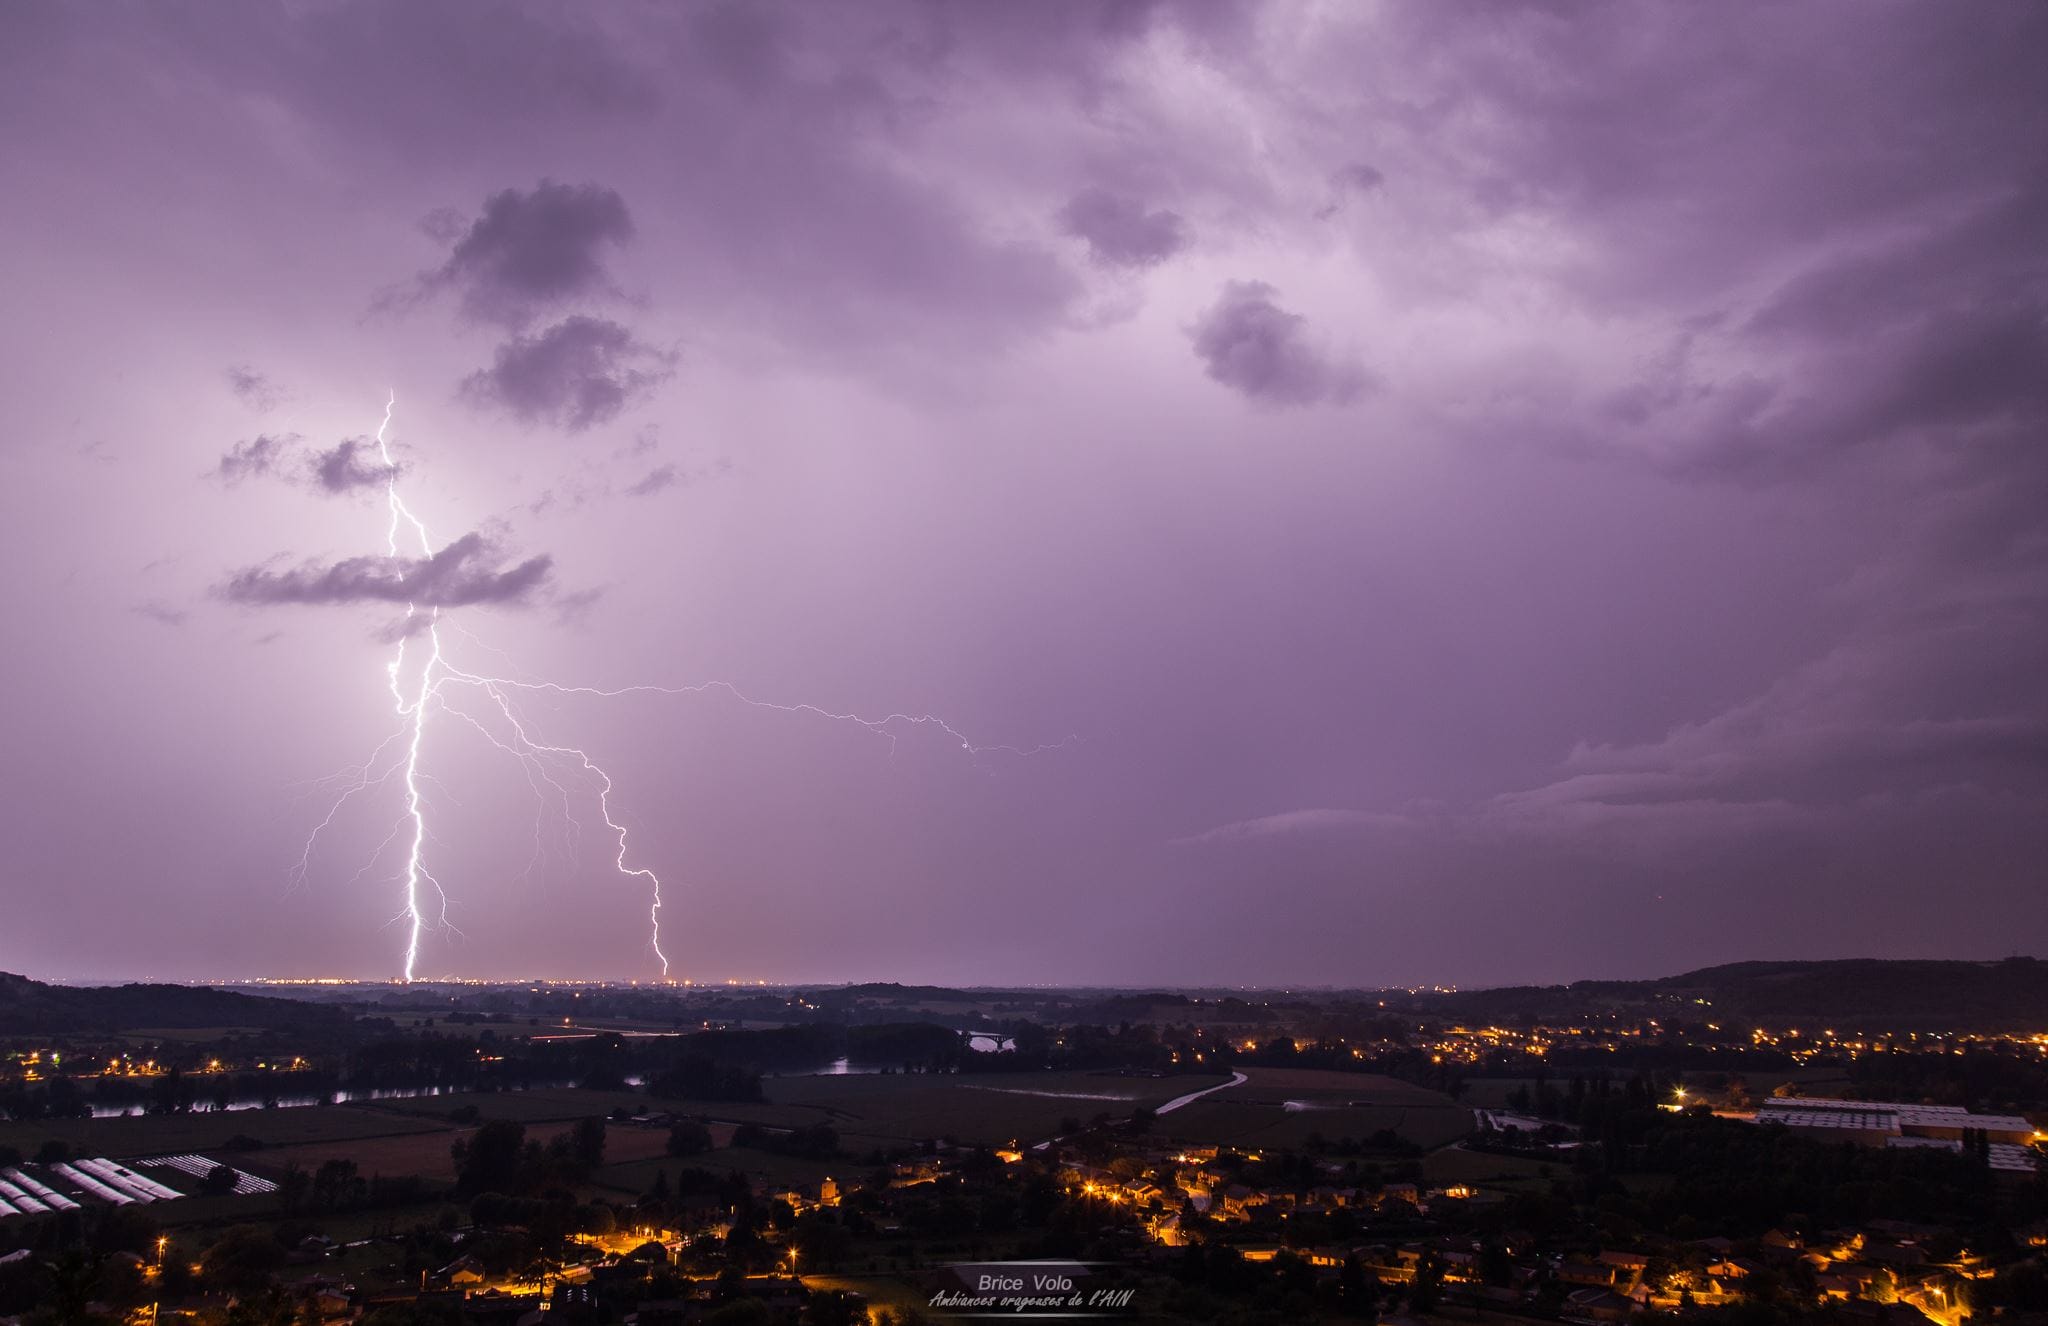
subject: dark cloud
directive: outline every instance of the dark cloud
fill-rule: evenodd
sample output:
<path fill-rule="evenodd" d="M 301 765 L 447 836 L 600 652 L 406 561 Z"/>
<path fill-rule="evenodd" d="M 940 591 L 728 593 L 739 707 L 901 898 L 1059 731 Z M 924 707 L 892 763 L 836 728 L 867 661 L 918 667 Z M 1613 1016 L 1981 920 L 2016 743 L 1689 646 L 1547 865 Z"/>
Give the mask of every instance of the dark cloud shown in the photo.
<path fill-rule="evenodd" d="M 547 423 L 576 432 L 610 421 L 629 405 L 672 376 L 674 358 L 638 342 L 627 328 L 608 320 L 578 315 L 564 320 L 532 336 L 516 336 L 499 347 L 492 366 L 472 374 L 463 384 L 463 394 L 473 402 L 501 409 L 526 423 Z"/>
<path fill-rule="evenodd" d="M 1186 226 L 1179 214 L 1164 209 L 1148 211 L 1139 199 L 1098 188 L 1089 188 L 1076 195 L 1061 211 L 1059 219 L 1064 232 L 1087 241 L 1092 259 L 1099 264 L 1120 267 L 1148 267 L 1163 262 L 1185 248 L 1188 242 Z"/>
<path fill-rule="evenodd" d="M 1258 402 L 1284 406 L 1347 401 L 1359 395 L 1368 383 L 1360 368 L 1328 358 L 1308 339 L 1306 318 L 1282 309 L 1273 299 L 1278 292 L 1265 282 L 1227 282 L 1219 299 L 1192 329 L 1193 346 L 1209 377 Z"/>
<path fill-rule="evenodd" d="M 575 186 L 545 180 L 528 192 L 509 187 L 488 198 L 481 216 L 458 238 L 446 263 L 428 279 L 428 286 L 459 289 L 464 310 L 476 319 L 522 328 L 536 315 L 578 297 L 613 292 L 605 263 L 606 251 L 624 245 L 634 233 L 625 200 L 613 189 L 591 184 Z"/>
<path fill-rule="evenodd" d="M 238 365 L 227 368 L 225 375 L 232 391 L 245 405 L 260 413 L 273 409 L 284 400 L 284 392 L 266 376 L 244 365 Z"/>
<path fill-rule="evenodd" d="M 302 440 L 297 434 L 269 435 L 265 434 L 236 444 L 222 456 L 212 475 L 223 483 L 232 486 L 246 479 L 268 477 L 280 473 L 283 462 Z"/>
<path fill-rule="evenodd" d="M 236 573 L 219 590 L 221 598 L 244 605 L 339 605 L 374 602 L 450 608 L 484 604 L 517 605 L 526 603 L 550 578 L 553 559 L 542 554 L 505 568 L 497 549 L 479 533 L 469 533 L 427 558 L 356 557 L 325 565 L 312 563 L 284 572 L 256 566 Z"/>
<path fill-rule="evenodd" d="M 318 488 L 329 494 L 347 494 L 366 487 L 385 487 L 399 472 L 398 465 L 385 463 L 377 453 L 377 444 L 370 438 L 349 438 L 311 458 L 310 471 Z"/>

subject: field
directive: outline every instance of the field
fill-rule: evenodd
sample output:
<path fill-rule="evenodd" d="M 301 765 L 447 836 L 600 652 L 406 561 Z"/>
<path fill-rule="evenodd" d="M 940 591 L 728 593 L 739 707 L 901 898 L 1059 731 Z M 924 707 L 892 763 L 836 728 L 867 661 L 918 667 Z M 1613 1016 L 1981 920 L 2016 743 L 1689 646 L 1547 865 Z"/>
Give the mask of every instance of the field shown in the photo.
<path fill-rule="evenodd" d="M 1569 1164 L 1520 1157 L 1486 1154 L 1457 1147 L 1445 1147 L 1423 1158 L 1424 1181 L 1433 1188 L 1460 1185 L 1517 1190 L 1546 1191 L 1553 1180 L 1569 1177 Z"/>
<path fill-rule="evenodd" d="M 1157 1131 L 1173 1140 L 1208 1145 L 1299 1147 L 1314 1133 L 1333 1141 L 1348 1137 L 1362 1141 L 1385 1130 L 1427 1150 L 1439 1147 L 1469 1134 L 1473 1122 L 1470 1109 L 1437 1092 L 1386 1077 L 1315 1070 L 1251 1068 L 1246 1083 L 1216 1093 L 1159 1118 Z"/>
<path fill-rule="evenodd" d="M 413 1175 L 451 1183 L 455 1176 L 451 1148 L 453 1143 L 474 1133 L 473 1127 L 394 1136 L 326 1141 L 269 1149 L 238 1159 L 237 1164 L 274 1176 L 293 1163 L 310 1172 L 329 1159 L 351 1159 L 364 1177 Z M 615 1124 L 607 1129 L 606 1160 L 614 1162 L 636 1161 L 665 1154 L 666 1131 Z M 566 1132 L 573 1125 L 527 1126 L 527 1139 L 544 1143 Z"/>
<path fill-rule="evenodd" d="M 545 1143 L 581 1118 L 607 1116 L 614 1108 L 663 1108 L 713 1119 L 714 1152 L 686 1161 L 666 1157 L 667 1130 L 616 1123 L 608 1129 L 606 1164 L 591 1181 L 612 1191 L 643 1192 L 660 1168 L 738 1169 L 775 1182 L 812 1182 L 859 1168 L 858 1156 L 937 1138 L 977 1144 L 1032 1143 L 1056 1135 L 1068 1120 L 1130 1114 L 1227 1081 L 1223 1076 L 1132 1077 L 1108 1073 L 1066 1072 L 1022 1074 L 790 1076 L 764 1080 L 765 1103 L 661 1101 L 636 1093 L 562 1089 L 452 1095 L 339 1106 L 0 1124 L 0 1143 L 31 1155 L 45 1140 L 60 1139 L 81 1153 L 126 1158 L 190 1151 L 213 1155 L 273 1178 L 293 1164 L 309 1172 L 332 1159 L 353 1160 L 363 1177 L 415 1175 L 438 1183 L 454 1179 L 451 1145 L 474 1131 L 475 1123 L 454 1117 L 472 1107 L 482 1119 L 512 1119 L 526 1125 L 529 1139 Z M 1469 1132 L 1470 1110 L 1437 1093 L 1384 1077 L 1303 1070 L 1251 1069 L 1246 1080 L 1157 1118 L 1155 1131 L 1174 1141 L 1245 1146 L 1298 1145 L 1314 1132 L 1334 1141 L 1389 1130 L 1424 1148 L 1437 1148 Z M 730 1145 L 734 1125 L 746 1121 L 783 1129 L 829 1123 L 848 1156 L 829 1162 L 805 1161 Z M 228 1155 L 224 1143 L 237 1134 L 258 1140 L 262 1148 Z"/>
<path fill-rule="evenodd" d="M 938 1137 L 983 1144 L 1040 1140 L 1055 1135 L 1066 1118 L 1090 1119 L 1101 1112 L 1122 1119 L 1140 1106 L 1155 1107 L 1177 1096 L 1227 1080 L 1221 1076 L 1154 1078 L 1078 1072 L 1019 1074 L 974 1074 L 945 1076 L 906 1074 L 770 1078 L 763 1087 L 773 1100 L 777 1125 L 828 1122 L 844 1136 L 892 1145 Z M 718 1118 L 744 1118 L 746 1107 L 704 1106 L 704 1112 Z"/>
<path fill-rule="evenodd" d="M 620 1106 L 639 1112 L 653 1108 L 655 1103 L 642 1093 L 627 1091 L 593 1091 L 572 1087 L 520 1091 L 452 1093 L 439 1096 L 368 1102 L 357 1107 L 391 1114 L 446 1122 L 459 1112 L 474 1107 L 481 1119 L 509 1119 L 528 1124 L 607 1115 Z"/>
<path fill-rule="evenodd" d="M 68 1120 L 40 1120 L 0 1123 L 0 1143 L 30 1155 L 46 1140 L 62 1140 L 80 1154 L 127 1158 L 193 1151 L 205 1152 L 220 1149 L 228 1139 L 239 1135 L 255 1138 L 269 1147 L 438 1131 L 445 1123 L 360 1106 L 332 1106 Z"/>
<path fill-rule="evenodd" d="M 680 1169 L 701 1168 L 723 1174 L 734 1169 L 767 1183 L 788 1185 L 813 1184 L 828 1176 L 843 1179 L 868 1172 L 858 1161 L 845 1157 L 828 1161 L 818 1161 L 729 1146 L 698 1156 L 682 1159 L 660 1156 L 607 1165 L 590 1176 L 592 1185 L 618 1193 L 639 1194 L 651 1188 L 657 1172 L 665 1171 L 672 1180 Z"/>

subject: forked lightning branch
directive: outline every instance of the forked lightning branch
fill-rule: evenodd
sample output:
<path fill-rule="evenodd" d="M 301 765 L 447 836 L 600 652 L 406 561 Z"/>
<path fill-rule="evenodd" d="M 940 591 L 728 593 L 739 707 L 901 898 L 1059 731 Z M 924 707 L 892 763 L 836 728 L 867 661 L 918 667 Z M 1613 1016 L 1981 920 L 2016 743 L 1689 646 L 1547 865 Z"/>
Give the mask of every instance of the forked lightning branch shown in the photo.
<path fill-rule="evenodd" d="M 573 821 L 578 804 L 595 814 L 615 848 L 610 863 L 622 881 L 637 882 L 648 896 L 646 944 L 667 979 L 672 969 L 662 941 L 663 883 L 656 871 L 632 852 L 628 830 L 614 807 L 615 782 L 583 748 L 540 739 L 513 698 L 521 692 L 564 696 L 611 697 L 647 693 L 673 695 L 718 693 L 753 708 L 855 725 L 894 741 L 899 734 L 921 728 L 935 729 L 970 757 L 994 753 L 1027 755 L 1068 745 L 1076 738 L 1034 747 L 976 744 L 939 716 L 896 712 L 874 718 L 803 703 L 789 704 L 757 699 L 728 681 L 710 681 L 676 686 L 638 685 L 611 689 L 479 674 L 455 665 L 448 653 L 442 604 L 408 602 L 393 654 L 385 665 L 385 682 L 401 724 L 362 764 L 338 776 L 344 787 L 309 836 L 293 874 L 300 882 L 310 874 L 318 841 L 348 800 L 398 781 L 402 789 L 402 812 L 370 862 L 355 874 L 360 881 L 396 842 L 405 846 L 397 924 L 404 931 L 403 980 L 417 979 L 423 940 L 430 930 L 449 930 L 449 867 L 430 857 L 433 847 L 430 761 L 435 752 L 436 719 L 461 721 L 522 767 L 535 789 L 548 788 Z M 427 526 L 401 494 L 401 471 L 389 439 L 396 394 L 389 395 L 375 437 L 386 497 L 385 553 L 396 567 L 429 561 L 439 552 Z M 448 703 L 447 695 L 456 688 L 483 698 L 485 719 Z"/>

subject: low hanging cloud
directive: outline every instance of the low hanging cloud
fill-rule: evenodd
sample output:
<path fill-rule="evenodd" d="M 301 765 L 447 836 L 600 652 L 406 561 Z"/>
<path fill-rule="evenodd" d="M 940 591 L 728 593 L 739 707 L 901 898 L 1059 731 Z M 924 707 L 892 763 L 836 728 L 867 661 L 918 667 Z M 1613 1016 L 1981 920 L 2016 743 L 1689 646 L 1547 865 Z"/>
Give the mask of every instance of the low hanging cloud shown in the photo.
<path fill-rule="evenodd" d="M 246 479 L 269 477 L 279 473 L 284 462 L 301 441 L 297 434 L 270 435 L 266 434 L 236 444 L 220 458 L 213 473 L 214 478 L 229 486 L 234 486 Z"/>
<path fill-rule="evenodd" d="M 1346 402 L 1360 395 L 1370 383 L 1363 369 L 1327 356 L 1309 339 L 1306 317 L 1282 309 L 1275 301 L 1276 289 L 1263 281 L 1227 282 L 1217 303 L 1204 314 L 1191 331 L 1195 351 L 1209 377 L 1260 403 L 1283 406 Z"/>
<path fill-rule="evenodd" d="M 549 581 L 553 559 L 545 553 L 505 567 L 499 549 L 482 535 L 473 531 L 426 558 L 366 556 L 326 564 L 310 563 L 286 571 L 254 566 L 235 573 L 217 592 L 226 601 L 252 606 L 287 605 L 345 605 L 379 603 L 451 608 L 489 604 L 523 606 Z"/>
<path fill-rule="evenodd" d="M 1148 211 L 1139 199 L 1098 188 L 1089 188 L 1076 195 L 1062 210 L 1059 217 L 1063 232 L 1086 241 L 1092 260 L 1102 266 L 1144 268 L 1160 264 L 1186 248 L 1189 241 L 1185 223 L 1178 214 L 1164 209 Z"/>
<path fill-rule="evenodd" d="M 528 192 L 509 187 L 489 197 L 482 213 L 457 240 L 445 264 L 425 280 L 427 289 L 450 288 L 460 291 L 463 310 L 472 318 L 515 328 L 523 327 L 542 311 L 574 298 L 613 290 L 604 251 L 624 245 L 635 233 L 624 199 L 614 190 L 593 184 L 575 186 L 544 180 Z"/>
<path fill-rule="evenodd" d="M 382 459 L 373 440 L 359 437 L 345 439 L 335 446 L 312 457 L 310 468 L 314 483 L 324 492 L 337 495 L 350 493 L 362 488 L 386 486 L 400 471 L 400 467 Z"/>
<path fill-rule="evenodd" d="M 531 336 L 516 336 L 499 347 L 491 367 L 474 372 L 462 385 L 462 395 L 475 404 L 503 410 L 526 424 L 547 423 L 575 432 L 608 422 L 673 375 L 674 357 L 640 343 L 625 326 L 607 320 L 577 314 Z"/>

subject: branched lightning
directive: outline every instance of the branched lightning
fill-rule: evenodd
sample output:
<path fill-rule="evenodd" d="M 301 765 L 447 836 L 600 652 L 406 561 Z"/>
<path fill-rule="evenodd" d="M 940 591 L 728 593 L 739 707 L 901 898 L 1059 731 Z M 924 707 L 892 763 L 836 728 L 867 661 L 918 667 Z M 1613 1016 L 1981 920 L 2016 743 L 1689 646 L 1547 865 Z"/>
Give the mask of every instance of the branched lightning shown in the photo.
<path fill-rule="evenodd" d="M 423 767 L 429 716 L 438 712 L 463 721 L 490 745 L 520 763 L 544 818 L 550 802 L 545 787 L 559 799 L 571 853 L 579 840 L 575 783 L 579 777 L 615 846 L 611 862 L 621 876 L 642 881 L 649 890 L 649 948 L 668 978 L 671 963 L 662 946 L 663 881 L 652 868 L 631 859 L 628 826 L 613 812 L 613 777 L 582 748 L 542 739 L 514 702 L 515 693 L 612 698 L 639 694 L 684 695 L 724 694 L 748 707 L 854 725 L 888 739 L 892 755 L 900 734 L 919 729 L 937 730 L 970 756 L 1003 753 L 1026 756 L 1070 746 L 1078 737 L 1030 747 L 976 743 L 936 714 L 895 712 L 876 718 L 805 703 L 784 703 L 756 698 L 729 681 L 716 680 L 675 686 L 639 685 L 606 688 L 487 675 L 464 670 L 448 661 L 441 632 L 445 623 L 439 605 L 408 603 L 386 671 L 386 684 L 401 724 L 366 760 L 321 782 L 342 789 L 311 833 L 290 875 L 295 885 L 307 879 L 317 843 L 349 800 L 402 776 L 405 809 L 395 825 L 355 878 L 358 882 L 397 839 L 409 842 L 402 879 L 402 907 L 392 921 L 406 929 L 403 979 L 416 980 L 422 938 L 430 923 L 422 895 L 430 887 L 438 901 L 436 926 L 449 930 L 449 895 L 427 864 L 429 803 L 422 788 L 439 785 Z M 425 523 L 405 504 L 388 435 L 396 402 L 391 393 L 374 438 L 386 475 L 386 554 L 395 560 L 407 555 L 406 546 L 416 541 L 420 557 L 431 558 L 437 551 Z M 487 699 L 489 723 L 444 698 L 447 687 L 462 687 Z M 537 818 L 530 874 L 544 857 L 541 818 Z M 419 639 L 416 680 L 407 672 L 407 653 Z"/>

